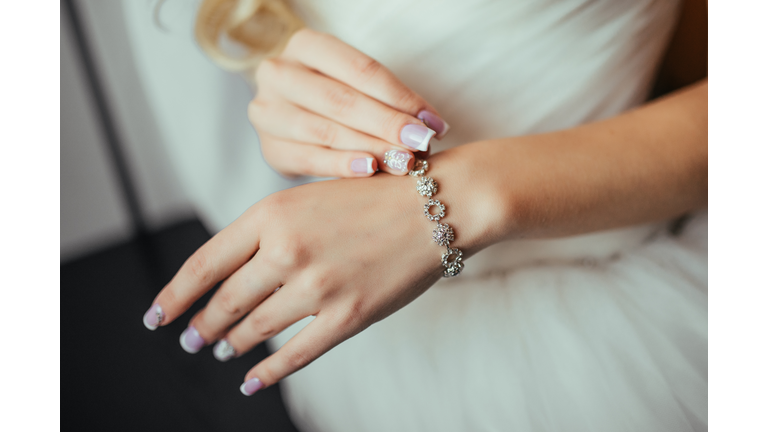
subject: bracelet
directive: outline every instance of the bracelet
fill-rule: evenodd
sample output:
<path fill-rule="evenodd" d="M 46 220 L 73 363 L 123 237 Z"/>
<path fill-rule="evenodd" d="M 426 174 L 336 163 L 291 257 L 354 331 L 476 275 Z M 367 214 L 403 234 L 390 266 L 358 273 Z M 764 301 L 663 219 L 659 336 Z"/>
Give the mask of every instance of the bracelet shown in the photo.
<path fill-rule="evenodd" d="M 411 176 L 418 177 L 416 188 L 419 194 L 428 198 L 427 202 L 423 207 L 423 214 L 431 221 L 438 222 L 432 233 L 432 238 L 439 246 L 446 246 L 446 252 L 442 254 L 442 265 L 446 268 L 443 272 L 443 277 L 453 277 L 458 275 L 463 269 L 464 265 L 462 262 L 462 251 L 457 248 L 451 248 L 450 244 L 455 238 L 453 229 L 448 224 L 440 223 L 440 219 L 444 217 L 446 207 L 438 200 L 433 200 L 431 196 L 436 195 L 438 187 L 434 179 L 430 177 L 425 176 L 429 166 L 426 160 L 415 159 L 414 167 L 409 173 Z M 437 207 L 437 213 L 433 214 L 429 211 L 433 207 Z"/>

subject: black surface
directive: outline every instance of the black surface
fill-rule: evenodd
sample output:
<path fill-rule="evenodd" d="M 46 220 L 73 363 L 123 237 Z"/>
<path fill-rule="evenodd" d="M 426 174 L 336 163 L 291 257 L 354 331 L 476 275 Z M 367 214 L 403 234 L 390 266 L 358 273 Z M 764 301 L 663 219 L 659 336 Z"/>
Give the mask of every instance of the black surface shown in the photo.
<path fill-rule="evenodd" d="M 141 430 L 185 431 L 297 431 L 288 418 L 277 385 L 263 390 L 250 397 L 244 396 L 238 391 L 246 372 L 269 353 L 263 344 L 242 357 L 222 364 L 214 359 L 210 346 L 193 355 L 184 352 L 177 341 L 193 313 L 200 309 L 210 296 L 204 297 L 183 316 L 171 324 L 151 332 L 142 325 L 142 317 L 156 295 L 189 256 L 208 239 L 209 235 L 198 221 L 189 221 L 172 226 L 155 234 L 101 251 L 61 266 L 61 415 L 64 430 L 134 431 Z"/>

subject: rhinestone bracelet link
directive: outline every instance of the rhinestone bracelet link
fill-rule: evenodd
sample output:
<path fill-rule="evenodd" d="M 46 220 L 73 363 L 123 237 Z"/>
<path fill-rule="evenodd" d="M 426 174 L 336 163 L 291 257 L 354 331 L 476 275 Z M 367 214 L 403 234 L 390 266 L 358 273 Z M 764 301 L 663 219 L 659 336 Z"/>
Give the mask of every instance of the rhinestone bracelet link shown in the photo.
<path fill-rule="evenodd" d="M 457 276 L 463 269 L 464 265 L 462 261 L 462 251 L 457 248 L 451 248 L 450 242 L 454 241 L 455 237 L 453 229 L 447 224 L 439 222 L 445 215 L 446 206 L 439 201 L 431 197 L 437 194 L 438 186 L 435 180 L 430 177 L 425 176 L 429 166 L 427 161 L 418 159 L 415 162 L 414 167 L 409 173 L 410 175 L 418 178 L 416 189 L 420 195 L 428 198 L 428 202 L 423 207 L 423 214 L 431 221 L 438 222 L 432 233 L 432 238 L 438 245 L 446 247 L 446 251 L 442 255 L 441 261 L 444 268 L 443 277 L 450 277 Z M 431 207 L 436 207 L 437 211 L 434 215 L 430 211 Z"/>

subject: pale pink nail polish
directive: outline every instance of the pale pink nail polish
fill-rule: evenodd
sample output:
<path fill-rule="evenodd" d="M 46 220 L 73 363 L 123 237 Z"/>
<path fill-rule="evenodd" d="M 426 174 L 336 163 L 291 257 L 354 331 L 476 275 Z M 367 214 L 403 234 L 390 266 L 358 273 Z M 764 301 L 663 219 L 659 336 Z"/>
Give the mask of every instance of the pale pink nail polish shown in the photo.
<path fill-rule="evenodd" d="M 143 316 L 143 322 L 146 328 L 153 331 L 160 325 L 165 317 L 164 313 L 161 306 L 155 302 Z"/>
<path fill-rule="evenodd" d="M 407 146 L 419 151 L 425 151 L 428 149 L 431 138 L 435 135 L 435 131 L 426 127 L 426 126 L 419 124 L 408 124 L 402 128 L 400 135 L 402 143 Z"/>
<path fill-rule="evenodd" d="M 373 173 L 374 171 L 373 164 L 374 158 L 360 158 L 358 159 L 354 159 L 351 163 L 351 170 L 356 173 Z"/>
<path fill-rule="evenodd" d="M 224 362 L 228 360 L 237 355 L 236 351 L 232 346 L 226 339 L 222 339 L 214 346 L 213 351 L 214 357 L 220 361 Z"/>
<path fill-rule="evenodd" d="M 180 343 L 183 349 L 187 352 L 193 354 L 199 352 L 201 348 L 206 344 L 204 340 L 194 326 L 190 326 L 180 335 Z"/>
<path fill-rule="evenodd" d="M 412 166 L 413 156 L 410 152 L 394 150 L 388 150 L 384 155 L 384 163 L 391 168 L 398 171 L 403 172 L 409 172 Z"/>
<path fill-rule="evenodd" d="M 243 383 L 240 387 L 240 390 L 244 395 L 249 396 L 253 394 L 257 391 L 263 387 L 263 383 L 257 378 L 253 378 Z"/>
<path fill-rule="evenodd" d="M 451 127 L 444 120 L 435 114 L 425 110 L 421 110 L 416 117 L 425 122 L 426 126 L 435 131 L 436 133 L 436 138 L 440 139 L 445 136 L 448 131 Z"/>

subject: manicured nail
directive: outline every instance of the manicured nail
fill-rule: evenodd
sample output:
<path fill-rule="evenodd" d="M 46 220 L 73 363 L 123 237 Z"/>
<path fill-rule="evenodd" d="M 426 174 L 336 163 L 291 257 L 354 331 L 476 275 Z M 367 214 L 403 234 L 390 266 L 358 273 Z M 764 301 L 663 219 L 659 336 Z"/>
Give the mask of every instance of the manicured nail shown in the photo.
<path fill-rule="evenodd" d="M 190 326 L 180 335 L 180 343 L 183 349 L 187 352 L 193 354 L 198 352 L 205 344 L 205 342 L 198 332 L 194 326 Z"/>
<path fill-rule="evenodd" d="M 413 164 L 413 155 L 409 152 L 393 150 L 388 150 L 384 155 L 384 163 L 391 168 L 398 171 L 403 172 L 409 172 Z"/>
<path fill-rule="evenodd" d="M 226 339 L 222 339 L 215 345 L 213 351 L 214 357 L 220 361 L 224 362 L 235 356 L 237 354 L 236 351 Z"/>
<path fill-rule="evenodd" d="M 426 126 L 435 131 L 436 133 L 436 138 L 440 139 L 445 136 L 448 131 L 451 127 L 444 120 L 435 114 L 425 110 L 421 110 L 417 115 L 417 118 L 425 122 Z"/>
<path fill-rule="evenodd" d="M 149 309 L 143 316 L 143 322 L 146 328 L 153 331 L 161 324 L 165 316 L 164 312 L 159 304 L 155 303 Z"/>
<path fill-rule="evenodd" d="M 358 159 L 354 159 L 351 163 L 351 170 L 356 173 L 374 173 L 373 163 L 375 158 L 360 158 Z"/>
<path fill-rule="evenodd" d="M 257 378 L 253 378 L 243 383 L 240 387 L 240 390 L 244 395 L 249 396 L 253 394 L 257 391 L 263 387 L 263 383 Z"/>
<path fill-rule="evenodd" d="M 426 126 L 418 124 L 409 124 L 402 128 L 400 136 L 402 143 L 419 151 L 426 151 L 428 148 L 430 139 L 435 135 L 435 131 L 426 127 Z"/>

